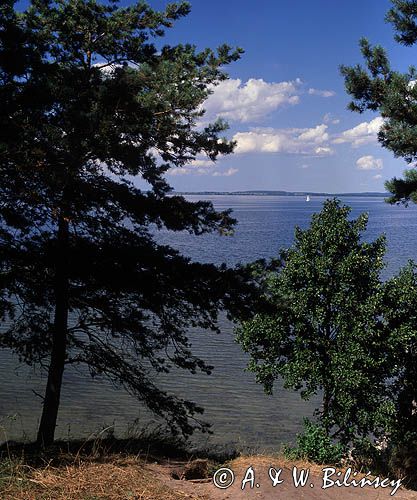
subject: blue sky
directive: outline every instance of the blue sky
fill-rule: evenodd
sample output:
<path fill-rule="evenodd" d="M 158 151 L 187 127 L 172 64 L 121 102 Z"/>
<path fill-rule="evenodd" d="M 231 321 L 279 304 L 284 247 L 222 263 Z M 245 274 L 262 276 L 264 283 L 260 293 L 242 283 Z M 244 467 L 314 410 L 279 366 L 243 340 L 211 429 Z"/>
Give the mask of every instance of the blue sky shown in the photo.
<path fill-rule="evenodd" d="M 209 118 L 225 115 L 231 127 L 227 135 L 239 141 L 234 155 L 218 160 L 215 166 L 207 166 L 203 159 L 183 172 L 174 171 L 169 180 L 176 190 L 229 190 L 272 189 L 340 192 L 353 191 L 383 191 L 383 181 L 401 173 L 407 165 L 377 144 L 376 134 L 381 121 L 377 114 L 367 113 L 360 115 L 347 110 L 348 99 L 338 68 L 340 64 L 354 64 L 362 61 L 357 42 L 363 36 L 386 47 L 394 67 L 405 70 L 412 59 L 412 49 L 401 47 L 394 42 L 391 26 L 383 21 L 390 4 L 389 0 L 369 0 L 342 2 L 327 0 L 296 2 L 292 0 L 260 0 L 253 2 L 238 0 L 193 0 L 191 14 L 179 22 L 166 36 L 168 43 L 191 42 L 200 47 L 214 47 L 224 42 L 244 48 L 246 54 L 227 69 L 232 80 L 217 90 L 207 105 Z M 166 2 L 154 1 L 152 6 L 162 7 Z"/>
<path fill-rule="evenodd" d="M 226 43 L 244 48 L 245 52 L 240 60 L 228 68 L 230 80 L 220 85 L 206 103 L 207 120 L 222 116 L 231 124 L 227 136 L 238 141 L 234 155 L 219 159 L 214 165 L 202 156 L 195 164 L 169 172 L 169 181 L 174 188 L 181 191 L 266 189 L 271 190 L 346 192 L 359 191 L 384 191 L 383 181 L 401 173 L 406 166 L 403 160 L 395 159 L 392 154 L 379 146 L 375 136 L 382 121 L 378 114 L 366 113 L 359 115 L 345 109 L 349 101 L 338 67 L 363 62 L 357 43 L 362 36 L 385 47 L 395 68 L 405 70 L 412 61 L 412 48 L 404 48 L 395 43 L 391 26 L 383 20 L 391 4 L 389 0 L 351 0 L 343 2 L 332 0 L 299 1 L 289 0 L 193 0 L 191 14 L 166 33 L 165 43 L 194 43 L 201 49 Z M 167 2 L 160 0 L 149 0 L 152 8 L 163 8 Z M 122 0 L 120 5 L 129 5 L 130 0 Z M 25 7 L 26 1 L 18 4 Z"/>

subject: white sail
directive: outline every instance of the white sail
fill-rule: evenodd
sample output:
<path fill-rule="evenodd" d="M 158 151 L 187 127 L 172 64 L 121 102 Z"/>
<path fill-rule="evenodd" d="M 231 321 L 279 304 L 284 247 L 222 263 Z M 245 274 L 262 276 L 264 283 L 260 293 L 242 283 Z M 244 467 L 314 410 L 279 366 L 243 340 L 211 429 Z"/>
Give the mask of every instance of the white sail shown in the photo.
<path fill-rule="evenodd" d="M 309 202 L 310 201 L 310 197 L 308 194 L 306 197 L 306 201 Z"/>

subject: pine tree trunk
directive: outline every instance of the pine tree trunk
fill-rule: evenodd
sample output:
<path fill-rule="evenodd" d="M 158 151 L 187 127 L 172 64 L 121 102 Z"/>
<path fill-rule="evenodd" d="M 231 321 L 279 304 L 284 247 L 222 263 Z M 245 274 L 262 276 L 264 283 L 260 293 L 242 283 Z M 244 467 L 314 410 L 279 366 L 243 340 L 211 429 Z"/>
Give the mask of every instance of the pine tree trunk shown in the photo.
<path fill-rule="evenodd" d="M 68 319 L 68 276 L 67 272 L 68 260 L 68 246 L 69 230 L 67 221 L 62 215 L 59 220 L 58 230 L 56 264 L 55 273 L 55 312 L 51 356 L 42 414 L 37 437 L 37 444 L 41 446 L 48 446 L 53 443 L 57 419 L 66 354 Z"/>

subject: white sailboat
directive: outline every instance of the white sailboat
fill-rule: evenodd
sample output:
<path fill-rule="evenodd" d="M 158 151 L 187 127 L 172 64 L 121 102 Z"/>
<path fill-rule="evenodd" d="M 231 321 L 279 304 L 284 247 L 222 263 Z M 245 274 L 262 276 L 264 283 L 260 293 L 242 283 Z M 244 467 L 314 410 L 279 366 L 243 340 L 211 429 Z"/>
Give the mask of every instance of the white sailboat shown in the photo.
<path fill-rule="evenodd" d="M 310 197 L 308 194 L 306 197 L 306 202 L 309 202 L 310 201 Z"/>

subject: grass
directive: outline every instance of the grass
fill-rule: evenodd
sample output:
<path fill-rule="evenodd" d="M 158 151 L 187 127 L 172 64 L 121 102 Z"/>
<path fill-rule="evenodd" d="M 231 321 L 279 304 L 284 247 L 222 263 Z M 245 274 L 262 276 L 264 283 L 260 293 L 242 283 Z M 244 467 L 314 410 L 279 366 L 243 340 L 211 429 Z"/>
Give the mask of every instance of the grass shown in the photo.
<path fill-rule="evenodd" d="M 49 465 L 34 467 L 23 466 L 20 462 L 2 462 L 1 467 L 1 474 L 5 474 L 0 483 L 0 495 L 2 499 L 13 500 L 51 499 L 58 500 L 129 499 L 144 500 L 157 499 L 176 500 L 191 499 L 190 495 L 177 490 L 172 489 L 156 478 L 153 472 L 143 460 L 134 458 L 126 459 L 114 456 L 108 458 L 106 463 L 89 460 L 84 460 L 71 464 Z"/>
<path fill-rule="evenodd" d="M 187 448 L 185 441 L 168 434 L 162 429 L 154 429 L 150 432 L 142 432 L 125 439 L 116 439 L 111 434 L 84 441 L 61 441 L 46 449 L 40 450 L 33 444 L 6 443 L 0 447 L 0 500 L 68 500 L 125 499 L 145 500 L 156 499 L 167 500 L 200 499 L 204 497 L 181 491 L 181 482 L 173 483 L 168 468 L 162 468 L 155 464 L 163 458 L 166 464 L 172 461 L 180 461 L 186 463 L 196 457 Z M 216 470 L 216 464 L 235 457 L 235 453 L 227 453 L 223 450 L 213 457 L 213 452 L 199 450 L 198 457 L 210 459 L 210 469 Z"/>
<path fill-rule="evenodd" d="M 182 442 L 162 435 L 154 435 L 134 440 L 120 440 L 110 437 L 84 441 L 58 442 L 46 450 L 37 450 L 33 445 L 9 444 L 0 448 L 0 500 L 7 500 L 179 500 L 201 500 L 207 498 L 196 491 L 208 491 L 195 489 L 190 481 L 174 481 L 172 473 L 179 467 L 183 468 L 196 457 L 185 450 Z M 257 468 L 267 468 L 271 465 L 291 470 L 295 466 L 302 468 L 309 468 L 312 473 L 321 476 L 323 465 L 313 464 L 305 461 L 285 459 L 280 453 L 277 454 L 256 454 L 240 456 L 221 455 L 221 460 L 207 460 L 209 475 L 221 465 L 230 467 L 239 474 L 251 465 Z M 198 459 L 204 458 L 204 453 L 198 452 Z M 337 468 L 345 470 L 347 466 Z M 360 472 L 357 479 L 363 476 Z"/>

